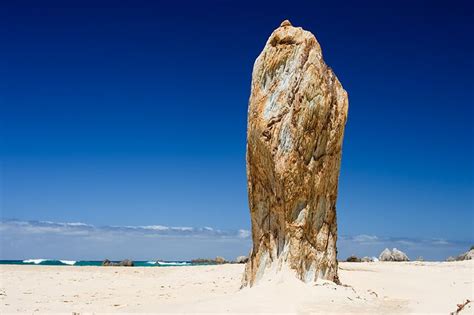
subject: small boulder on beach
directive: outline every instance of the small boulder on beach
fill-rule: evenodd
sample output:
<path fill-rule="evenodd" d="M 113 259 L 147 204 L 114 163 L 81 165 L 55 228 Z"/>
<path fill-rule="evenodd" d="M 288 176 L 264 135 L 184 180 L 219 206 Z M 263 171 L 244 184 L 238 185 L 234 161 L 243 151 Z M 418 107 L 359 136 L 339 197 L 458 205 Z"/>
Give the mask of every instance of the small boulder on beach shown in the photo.
<path fill-rule="evenodd" d="M 214 261 L 217 264 L 223 264 L 227 262 L 228 261 L 224 260 L 226 259 L 220 256 L 217 256 Z"/>
<path fill-rule="evenodd" d="M 237 263 L 242 264 L 247 263 L 248 259 L 248 257 L 246 256 L 239 256 L 235 259 L 235 263 Z"/>
<path fill-rule="evenodd" d="M 119 264 L 119 266 L 132 267 L 134 266 L 134 262 L 132 260 L 126 259 L 124 260 L 122 260 Z"/>
<path fill-rule="evenodd" d="M 209 258 L 199 258 L 191 260 L 191 263 L 194 264 L 224 264 L 229 262 L 225 260 L 226 259 L 220 256 L 217 256 L 217 257 L 213 259 Z"/>
<path fill-rule="evenodd" d="M 445 260 L 449 262 L 456 261 L 473 260 L 474 258 L 474 246 L 472 246 L 469 251 L 466 252 L 456 257 L 452 256 L 449 257 Z"/>
<path fill-rule="evenodd" d="M 387 248 L 385 248 L 381 253 L 379 256 L 379 260 L 382 261 L 392 261 L 396 262 L 409 261 L 409 259 L 407 255 L 403 252 L 394 247 L 392 251 L 391 251 Z"/>
<path fill-rule="evenodd" d="M 470 250 L 458 256 L 456 260 L 460 261 L 465 260 L 473 260 L 474 258 L 474 249 L 470 249 Z"/>
<path fill-rule="evenodd" d="M 387 248 L 386 248 L 380 253 L 379 258 L 379 260 L 382 261 L 392 261 L 392 255 L 391 251 Z"/>
<path fill-rule="evenodd" d="M 354 255 L 349 256 L 346 260 L 346 262 L 361 262 L 361 259 Z"/>
<path fill-rule="evenodd" d="M 407 255 L 403 252 L 395 248 L 394 247 L 392 251 L 393 261 L 409 261 L 409 259 Z"/>
<path fill-rule="evenodd" d="M 110 261 L 111 260 L 106 259 L 102 262 L 102 266 L 117 266 L 132 267 L 134 266 L 134 262 L 132 260 L 126 259 L 119 262 L 118 263 Z"/>

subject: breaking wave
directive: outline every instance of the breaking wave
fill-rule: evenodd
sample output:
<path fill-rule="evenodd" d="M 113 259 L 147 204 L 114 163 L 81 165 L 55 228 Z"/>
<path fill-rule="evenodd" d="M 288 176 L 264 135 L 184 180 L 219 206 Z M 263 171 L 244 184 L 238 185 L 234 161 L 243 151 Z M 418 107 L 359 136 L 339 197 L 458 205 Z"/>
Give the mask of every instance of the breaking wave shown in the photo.
<path fill-rule="evenodd" d="M 159 261 L 155 263 L 159 264 L 157 265 L 164 266 L 181 266 L 190 265 L 190 263 L 188 262 L 163 262 Z"/>
<path fill-rule="evenodd" d="M 26 259 L 28 260 L 23 260 L 23 263 L 30 264 L 39 264 L 45 261 L 47 261 L 47 259 Z"/>
<path fill-rule="evenodd" d="M 76 261 L 72 260 L 63 260 L 43 259 L 27 259 L 22 261 L 25 264 L 45 265 L 72 265 L 76 264 Z"/>

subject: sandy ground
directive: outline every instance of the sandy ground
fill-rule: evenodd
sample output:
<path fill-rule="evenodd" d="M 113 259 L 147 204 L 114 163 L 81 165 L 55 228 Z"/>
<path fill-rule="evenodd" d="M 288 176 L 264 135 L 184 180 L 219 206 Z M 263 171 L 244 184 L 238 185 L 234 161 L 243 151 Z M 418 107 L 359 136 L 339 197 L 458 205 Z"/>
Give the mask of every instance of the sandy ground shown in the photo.
<path fill-rule="evenodd" d="M 240 282 L 244 265 L 232 265 L 180 267 L 133 267 L 24 266 L 0 265 L 0 313 L 51 313 L 55 312 L 70 313 L 142 312 L 155 313 L 162 312 L 207 313 L 211 312 L 248 313 L 266 312 L 271 313 L 380 313 L 430 313 L 449 314 L 457 309 L 456 305 L 474 298 L 474 261 L 459 262 L 359 263 L 340 263 L 340 279 L 346 286 L 338 286 L 328 282 L 306 284 L 284 275 L 264 279 L 259 285 L 240 290 Z M 464 309 L 466 314 L 474 313 L 473 302 Z"/>

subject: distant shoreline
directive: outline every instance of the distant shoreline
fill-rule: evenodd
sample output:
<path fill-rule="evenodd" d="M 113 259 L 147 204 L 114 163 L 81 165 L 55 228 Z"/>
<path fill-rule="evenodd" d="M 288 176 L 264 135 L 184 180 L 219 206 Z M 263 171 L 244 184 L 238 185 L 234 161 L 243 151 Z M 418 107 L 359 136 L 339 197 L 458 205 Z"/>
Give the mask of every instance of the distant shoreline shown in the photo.
<path fill-rule="evenodd" d="M 77 260 L 79 261 L 71 260 L 49 259 L 26 259 L 24 260 L 0 260 L 0 265 L 12 265 L 35 266 L 72 266 L 76 267 L 81 266 L 103 266 L 103 260 Z M 202 260 L 197 262 L 192 260 L 190 261 L 178 260 L 174 261 L 160 260 L 155 261 L 151 260 L 133 261 L 134 265 L 129 267 L 171 267 L 212 265 L 229 264 L 237 264 L 237 262 L 229 261 L 222 263 L 217 263 L 210 259 Z M 113 260 L 112 263 L 120 263 L 120 260 Z"/>
<path fill-rule="evenodd" d="M 28 259 L 24 260 L 0 260 L 0 265 L 23 265 L 30 266 L 28 265 L 41 266 L 102 266 L 103 261 L 93 260 L 80 260 L 76 261 L 72 260 L 41 259 L 40 259 Z M 155 261 L 149 260 L 147 261 L 134 261 L 134 267 L 157 267 L 180 266 L 207 265 L 211 265 L 214 263 L 194 263 L 190 261 Z M 113 261 L 112 262 L 118 263 L 121 261 Z"/>

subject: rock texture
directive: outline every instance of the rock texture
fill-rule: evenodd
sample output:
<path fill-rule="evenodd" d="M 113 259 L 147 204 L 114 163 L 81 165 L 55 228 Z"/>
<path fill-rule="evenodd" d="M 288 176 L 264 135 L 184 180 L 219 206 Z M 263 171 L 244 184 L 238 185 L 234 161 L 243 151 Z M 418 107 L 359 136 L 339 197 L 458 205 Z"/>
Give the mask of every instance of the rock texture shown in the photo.
<path fill-rule="evenodd" d="M 474 250 L 472 246 L 471 249 L 468 251 L 456 257 L 451 256 L 447 258 L 447 261 L 456 261 L 473 260 L 474 258 Z"/>
<path fill-rule="evenodd" d="M 393 260 L 391 251 L 387 248 L 386 248 L 380 253 L 379 258 L 379 260 L 382 261 L 391 261 Z"/>
<path fill-rule="evenodd" d="M 393 261 L 409 261 L 409 259 L 407 255 L 403 252 L 395 248 L 394 247 L 392 251 Z"/>
<path fill-rule="evenodd" d="M 226 259 L 220 256 L 217 256 L 214 260 L 216 264 L 223 264 L 228 262 L 225 260 Z"/>
<path fill-rule="evenodd" d="M 346 262 L 361 262 L 361 259 L 358 257 L 354 255 L 349 256 L 346 260 Z"/>
<path fill-rule="evenodd" d="M 405 261 L 409 261 L 409 259 L 407 255 L 403 252 L 394 247 L 392 251 L 391 251 L 387 248 L 383 250 L 379 256 L 379 260 L 382 261 L 394 261 L 398 262 Z"/>
<path fill-rule="evenodd" d="M 134 262 L 128 259 L 123 260 L 117 263 L 115 262 L 113 262 L 107 259 L 106 259 L 102 262 L 102 266 L 119 266 L 128 267 L 132 267 L 134 266 Z"/>
<path fill-rule="evenodd" d="M 474 258 L 474 249 L 470 249 L 470 250 L 464 253 L 457 257 L 457 260 L 473 260 Z"/>
<path fill-rule="evenodd" d="M 235 263 L 239 263 L 243 264 L 248 262 L 248 257 L 246 256 L 238 256 L 237 258 L 236 256 Z"/>
<path fill-rule="evenodd" d="M 222 264 L 229 263 L 223 257 L 219 256 L 218 255 L 215 259 L 205 258 L 200 258 L 191 260 L 191 263 L 196 264 Z"/>
<path fill-rule="evenodd" d="M 254 65 L 248 113 L 247 148 L 247 169 L 249 204 L 251 216 L 253 246 L 243 280 L 243 285 L 252 285 L 260 279 L 267 269 L 281 270 L 284 266 L 294 270 L 300 279 L 309 282 L 319 278 L 338 282 L 336 242 L 337 238 L 336 201 L 344 128 L 347 120 L 348 102 L 347 94 L 330 68 L 325 64 L 319 43 L 311 33 L 284 21 L 271 35 Z"/>

